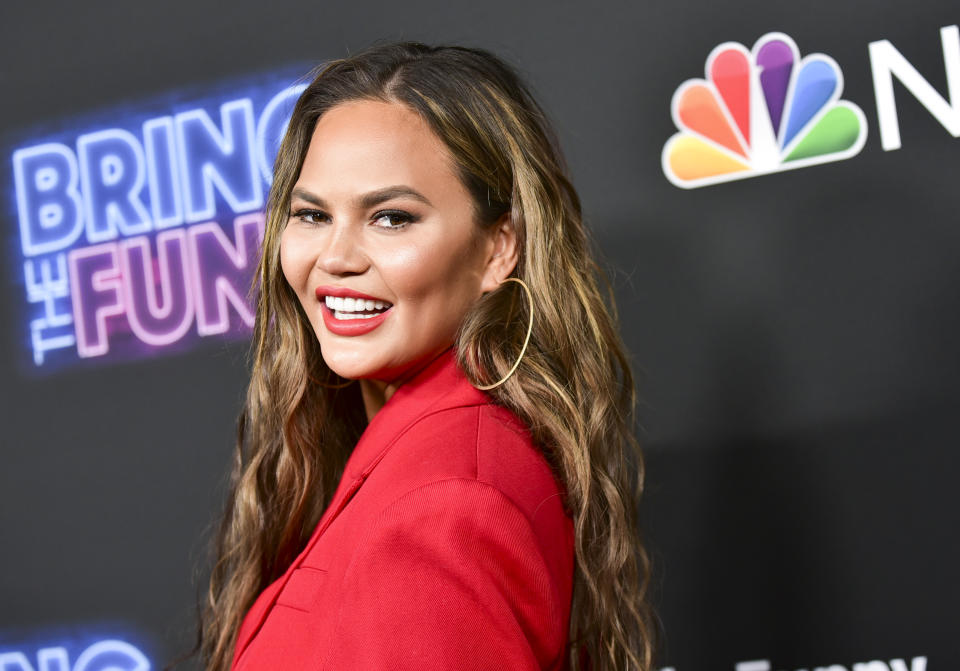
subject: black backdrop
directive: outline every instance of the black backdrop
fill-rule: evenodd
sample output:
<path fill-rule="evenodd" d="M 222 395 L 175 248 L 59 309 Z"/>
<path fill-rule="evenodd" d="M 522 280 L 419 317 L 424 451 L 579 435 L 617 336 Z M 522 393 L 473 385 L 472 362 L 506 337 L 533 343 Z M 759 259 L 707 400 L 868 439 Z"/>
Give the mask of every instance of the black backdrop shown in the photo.
<path fill-rule="evenodd" d="M 244 343 L 211 337 L 158 356 L 37 367 L 32 358 L 11 155 L 18 148 L 114 125 L 132 107 L 146 116 L 170 113 L 158 100 L 194 95 L 267 70 L 302 73 L 311 65 L 357 50 L 378 39 L 413 39 L 487 47 L 518 66 L 557 126 L 586 214 L 616 289 L 626 341 L 636 365 L 648 478 L 641 512 L 655 566 L 654 590 L 667 637 L 658 664 L 685 671 L 721 668 L 790 670 L 875 663 L 860 671 L 957 669 L 958 536 L 956 411 L 960 405 L 959 226 L 955 212 L 960 143 L 899 83 L 894 84 L 902 148 L 882 150 L 868 43 L 888 39 L 949 104 L 950 98 L 940 28 L 960 23 L 956 4 L 945 0 L 764 2 L 446 2 L 264 3 L 239 0 L 232 3 L 5 3 L 0 12 L 0 58 L 4 275 L 0 296 L 0 387 L 4 424 L 0 487 L 0 669 L 39 668 L 43 650 L 50 669 L 106 668 L 90 647 L 108 639 L 126 642 L 158 667 L 189 643 L 204 544 L 220 505 L 245 378 Z M 673 187 L 661 169 L 661 150 L 676 129 L 669 113 L 672 94 L 685 79 L 703 76 L 705 58 L 726 40 L 750 46 L 771 30 L 789 34 L 803 54 L 826 52 L 844 71 L 843 95 L 864 110 L 868 132 L 862 152 L 848 160 L 690 190 Z M 953 105 L 960 117 L 960 52 Z"/>

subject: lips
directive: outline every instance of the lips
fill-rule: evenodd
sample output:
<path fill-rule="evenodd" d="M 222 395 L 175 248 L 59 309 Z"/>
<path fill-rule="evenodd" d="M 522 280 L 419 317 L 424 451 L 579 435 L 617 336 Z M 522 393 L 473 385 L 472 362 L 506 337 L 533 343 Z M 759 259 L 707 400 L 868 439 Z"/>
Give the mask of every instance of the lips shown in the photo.
<path fill-rule="evenodd" d="M 322 317 L 326 328 L 332 333 L 343 336 L 357 336 L 370 332 L 382 324 L 392 310 L 391 302 L 344 287 L 321 286 L 314 291 L 321 304 Z M 357 318 L 341 318 L 350 313 L 355 313 Z"/>

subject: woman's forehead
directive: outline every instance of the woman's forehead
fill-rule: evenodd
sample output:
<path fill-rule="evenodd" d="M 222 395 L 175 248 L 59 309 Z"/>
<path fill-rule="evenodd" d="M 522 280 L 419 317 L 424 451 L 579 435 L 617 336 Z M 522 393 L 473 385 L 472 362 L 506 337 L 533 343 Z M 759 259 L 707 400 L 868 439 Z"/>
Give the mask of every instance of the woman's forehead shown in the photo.
<path fill-rule="evenodd" d="M 387 149 L 415 150 L 419 149 L 436 151 L 446 148 L 426 122 L 416 111 L 401 103 L 370 100 L 358 100 L 340 103 L 324 113 L 316 122 L 311 139 L 311 147 L 327 152 L 337 145 L 355 145 L 359 147 L 380 147 Z"/>
<path fill-rule="evenodd" d="M 407 184 L 431 199 L 457 187 L 459 179 L 448 149 L 417 112 L 402 104 L 364 100 L 342 103 L 330 109 L 317 121 L 297 184 L 321 195 L 329 191 L 370 191 L 390 185 Z"/>

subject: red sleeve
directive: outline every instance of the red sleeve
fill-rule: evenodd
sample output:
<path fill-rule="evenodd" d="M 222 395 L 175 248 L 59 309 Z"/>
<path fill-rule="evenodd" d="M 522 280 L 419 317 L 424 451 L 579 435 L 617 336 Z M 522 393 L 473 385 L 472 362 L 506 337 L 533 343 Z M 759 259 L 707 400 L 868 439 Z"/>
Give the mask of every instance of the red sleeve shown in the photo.
<path fill-rule="evenodd" d="M 557 588 L 547 568 L 528 519 L 498 488 L 475 480 L 456 478 L 423 485 L 394 501 L 375 519 L 347 570 L 337 624 L 330 638 L 326 668 L 336 670 L 524 669 L 550 668 L 559 658 L 566 640 L 567 622 L 562 620 Z"/>

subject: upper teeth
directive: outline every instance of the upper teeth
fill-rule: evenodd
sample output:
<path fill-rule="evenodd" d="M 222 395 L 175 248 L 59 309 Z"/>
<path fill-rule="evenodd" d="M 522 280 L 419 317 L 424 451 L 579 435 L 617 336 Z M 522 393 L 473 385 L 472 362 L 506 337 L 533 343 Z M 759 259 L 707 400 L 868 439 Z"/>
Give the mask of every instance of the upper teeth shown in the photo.
<path fill-rule="evenodd" d="M 348 297 L 341 297 L 325 296 L 325 303 L 331 310 L 335 310 L 341 312 L 360 312 L 366 310 L 382 309 L 390 306 L 391 304 L 378 300 L 363 299 Z"/>

